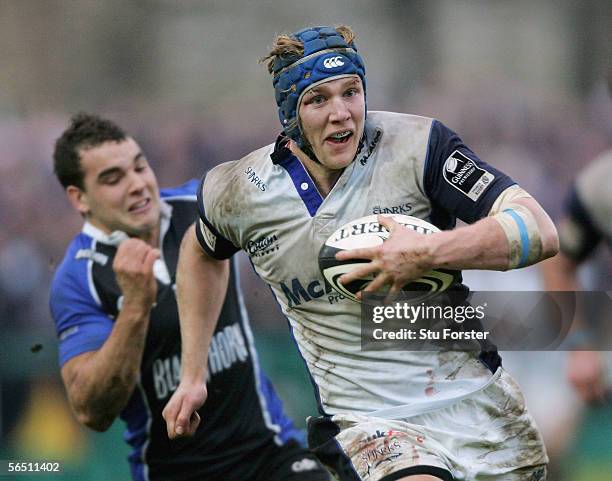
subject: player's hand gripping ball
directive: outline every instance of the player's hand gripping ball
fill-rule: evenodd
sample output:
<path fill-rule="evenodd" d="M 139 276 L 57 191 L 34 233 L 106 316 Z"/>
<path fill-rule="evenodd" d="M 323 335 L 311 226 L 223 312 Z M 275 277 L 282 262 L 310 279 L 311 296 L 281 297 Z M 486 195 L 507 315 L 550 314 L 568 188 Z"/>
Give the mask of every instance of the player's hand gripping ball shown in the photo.
<path fill-rule="evenodd" d="M 358 279 L 343 285 L 337 280 L 343 275 L 370 261 L 366 259 L 354 259 L 339 261 L 334 257 L 338 251 L 360 248 L 374 247 L 382 244 L 390 235 L 389 231 L 379 223 L 377 215 L 369 215 L 352 221 L 344 225 L 334 232 L 324 243 L 319 253 L 319 267 L 324 277 L 336 291 L 348 298 L 357 301 L 356 294 L 367 286 L 374 278 L 374 274 L 362 279 Z M 443 269 L 433 269 L 420 278 L 405 284 L 401 290 L 422 294 L 417 297 L 422 299 L 433 293 L 446 290 L 455 280 L 457 272 Z M 389 216 L 403 226 L 425 235 L 440 231 L 436 226 L 416 217 L 398 214 Z"/>

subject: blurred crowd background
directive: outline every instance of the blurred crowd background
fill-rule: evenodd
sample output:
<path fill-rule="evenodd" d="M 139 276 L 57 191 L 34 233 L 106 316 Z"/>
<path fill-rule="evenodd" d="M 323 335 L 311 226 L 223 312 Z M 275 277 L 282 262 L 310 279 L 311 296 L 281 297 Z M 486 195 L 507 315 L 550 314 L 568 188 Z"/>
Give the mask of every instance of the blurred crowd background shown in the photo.
<path fill-rule="evenodd" d="M 63 479 L 128 480 L 128 470 L 119 421 L 105 435 L 87 432 L 72 421 L 57 372 L 57 345 L 48 308 L 48 288 L 52 274 L 72 236 L 80 229 L 81 219 L 71 208 L 52 172 L 52 146 L 74 112 L 89 111 L 115 119 L 139 142 L 156 171 L 161 186 L 170 186 L 198 176 L 217 163 L 238 158 L 258 147 L 273 142 L 279 130 L 270 76 L 259 62 L 275 35 L 311 25 L 348 23 L 357 31 L 357 44 L 366 62 L 369 109 L 405 112 L 438 118 L 455 130 L 480 157 L 509 174 L 538 199 L 555 220 L 560 216 L 567 186 L 592 158 L 612 146 L 612 104 L 605 88 L 612 60 L 612 3 L 605 0 L 486 1 L 482 0 L 318 0 L 298 1 L 181 0 L 0 0 L 0 284 L 0 459 L 62 460 L 67 468 Z M 563 382 L 563 352 L 537 356 L 509 354 L 511 372 L 530 372 L 525 395 L 537 405 L 535 414 L 550 440 L 558 474 L 553 481 L 601 481 L 612 478 L 611 418 L 583 408 Z M 242 258 L 244 287 L 263 360 L 301 426 L 305 416 L 316 412 L 309 383 L 287 333 L 287 327 L 266 287 L 252 274 L 247 260 Z M 508 277 L 471 275 L 477 285 L 509 290 L 541 287 L 538 269 L 532 268 Z M 603 253 L 581 273 L 588 289 L 611 290 L 609 255 Z"/>

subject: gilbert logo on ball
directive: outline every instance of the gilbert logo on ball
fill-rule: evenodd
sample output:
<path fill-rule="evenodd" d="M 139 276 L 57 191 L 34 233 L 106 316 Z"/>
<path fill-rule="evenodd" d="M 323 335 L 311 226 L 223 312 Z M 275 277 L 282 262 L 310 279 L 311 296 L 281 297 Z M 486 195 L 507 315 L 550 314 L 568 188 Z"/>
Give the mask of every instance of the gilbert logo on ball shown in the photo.
<path fill-rule="evenodd" d="M 334 232 L 324 243 L 319 253 L 319 267 L 324 277 L 337 292 L 357 302 L 356 293 L 363 289 L 373 280 L 374 276 L 355 280 L 345 285 L 341 284 L 338 279 L 344 274 L 349 272 L 370 261 L 366 259 L 352 259 L 344 261 L 336 261 L 335 254 L 340 251 L 381 245 L 390 235 L 389 231 L 378 222 L 378 215 L 368 215 L 354 220 L 344 225 Z M 422 277 L 410 282 L 403 287 L 404 291 L 424 293 L 418 298 L 422 299 L 433 293 L 445 290 L 453 283 L 458 273 L 456 271 L 441 269 L 436 269 L 427 273 Z M 439 232 L 438 228 L 432 224 L 416 217 L 399 214 L 389 216 L 401 225 L 423 235 Z"/>

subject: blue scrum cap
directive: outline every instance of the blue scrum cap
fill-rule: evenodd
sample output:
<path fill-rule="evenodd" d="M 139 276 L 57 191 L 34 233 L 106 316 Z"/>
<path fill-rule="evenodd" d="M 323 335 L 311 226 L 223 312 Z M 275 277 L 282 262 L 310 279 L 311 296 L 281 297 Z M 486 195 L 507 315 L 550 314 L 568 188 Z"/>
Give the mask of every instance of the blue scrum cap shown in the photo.
<path fill-rule="evenodd" d="M 285 133 L 302 148 L 304 143 L 299 126 L 297 111 L 303 94 L 314 84 L 352 75 L 357 75 L 361 78 L 365 92 L 366 81 L 364 63 L 354 43 L 348 45 L 344 39 L 332 26 L 320 26 L 304 29 L 292 34 L 291 37 L 301 40 L 304 45 L 304 52 L 302 57 L 280 55 L 276 57 L 273 66 L 273 83 L 279 118 Z"/>

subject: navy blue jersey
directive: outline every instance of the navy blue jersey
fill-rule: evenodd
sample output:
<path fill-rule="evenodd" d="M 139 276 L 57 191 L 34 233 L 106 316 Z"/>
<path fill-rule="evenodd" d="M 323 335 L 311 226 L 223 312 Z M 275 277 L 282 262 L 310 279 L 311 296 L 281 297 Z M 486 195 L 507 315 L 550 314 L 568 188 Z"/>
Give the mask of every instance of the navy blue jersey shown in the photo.
<path fill-rule="evenodd" d="M 140 380 L 120 417 L 126 423 L 125 440 L 132 448 L 129 460 L 134 480 L 218 480 L 235 479 L 236 468 L 240 466 L 240 479 L 255 479 L 258 459 L 263 448 L 270 445 L 282 445 L 300 437 L 300 433 L 284 414 L 281 402 L 259 365 L 251 331 L 239 289 L 236 270 L 232 263 L 229 286 L 219 321 L 211 343 L 209 357 L 208 399 L 199 412 L 203 420 L 194 438 L 169 441 L 161 412 L 179 383 L 181 346 L 178 313 L 175 295 L 175 277 L 180 243 L 184 233 L 197 217 L 196 196 L 197 182 L 193 181 L 174 189 L 162 190 L 162 218 L 160 240 L 163 261 L 167 268 L 167 276 L 156 276 L 158 281 L 157 302 L 152 311 L 141 368 Z M 123 299 L 112 268 L 116 247 L 101 231 L 86 223 L 82 232 L 75 237 L 53 279 L 50 304 L 59 340 L 59 355 L 60 365 L 77 355 L 99 349 L 111 333 Z"/>

